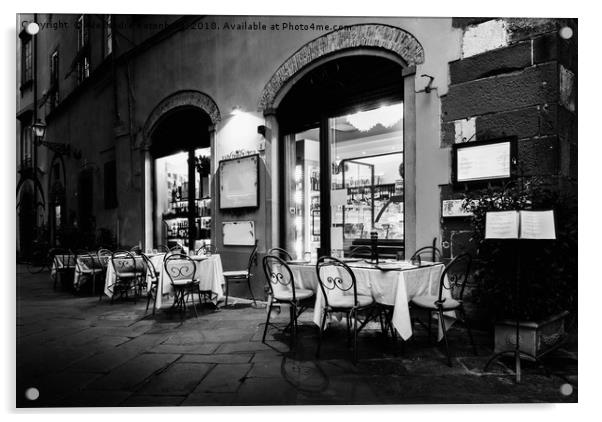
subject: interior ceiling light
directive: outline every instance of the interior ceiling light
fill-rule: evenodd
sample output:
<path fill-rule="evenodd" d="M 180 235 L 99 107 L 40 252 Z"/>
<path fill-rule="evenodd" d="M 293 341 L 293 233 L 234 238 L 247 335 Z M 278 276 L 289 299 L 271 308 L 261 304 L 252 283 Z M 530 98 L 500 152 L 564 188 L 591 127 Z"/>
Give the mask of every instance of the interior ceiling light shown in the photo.
<path fill-rule="evenodd" d="M 393 104 L 395 105 L 384 106 L 377 109 L 367 111 L 363 111 L 353 114 L 345 116 L 346 121 L 360 131 L 365 132 L 369 131 L 374 127 L 379 124 L 386 128 L 389 128 L 393 126 L 401 120 L 403 111 L 402 104 Z"/>
<path fill-rule="evenodd" d="M 239 115 L 242 114 L 243 111 L 241 106 L 237 105 L 235 105 L 232 109 L 231 113 L 229 113 L 233 116 Z"/>

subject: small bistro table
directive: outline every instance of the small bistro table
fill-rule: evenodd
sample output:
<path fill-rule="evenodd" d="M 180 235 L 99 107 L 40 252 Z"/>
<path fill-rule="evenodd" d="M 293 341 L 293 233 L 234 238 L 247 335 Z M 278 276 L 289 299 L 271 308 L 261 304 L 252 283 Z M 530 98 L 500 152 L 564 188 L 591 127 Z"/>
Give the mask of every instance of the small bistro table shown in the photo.
<path fill-rule="evenodd" d="M 190 257 L 196 262 L 196 270 L 194 278 L 200 282 L 200 291 L 212 291 L 212 300 L 216 303 L 224 297 L 222 287 L 224 282 L 223 269 L 220 256 L 215 254 L 210 256 L 194 256 Z M 157 292 L 155 300 L 156 309 L 159 309 L 171 306 L 170 301 L 166 306 L 164 295 L 173 298 L 174 294 L 174 290 L 169 278 L 165 273 L 163 262 L 165 257 L 165 253 L 159 253 L 157 254 L 147 254 L 154 267 L 158 274 L 157 279 Z M 112 297 L 113 293 L 113 286 L 116 279 L 115 270 L 109 260 L 105 282 L 105 287 L 104 292 L 108 297 Z M 146 265 L 143 260 L 142 256 L 135 256 L 136 267 L 142 271 L 146 271 Z M 147 290 L 150 290 L 155 277 L 150 272 L 146 272 Z"/>
<path fill-rule="evenodd" d="M 437 295 L 441 275 L 445 267 L 440 263 L 429 263 L 425 262 L 420 266 L 416 266 L 406 261 L 383 261 L 378 267 L 363 260 L 354 260 L 346 262 L 355 274 L 358 294 L 372 296 L 377 303 L 384 305 L 394 306 L 391 322 L 404 340 L 409 339 L 412 335 L 412 327 L 408 303 L 413 297 L 423 295 Z M 316 299 L 314 308 L 313 321 L 318 327 L 321 321 L 324 299 L 317 277 L 315 264 L 309 263 L 299 263 L 294 261 L 289 265 L 294 275 L 296 287 L 314 290 Z M 447 330 L 456 318 L 455 311 L 445 313 Z M 451 293 L 444 288 L 444 297 L 451 297 Z M 441 324 L 439 324 L 439 339 L 442 339 Z"/>

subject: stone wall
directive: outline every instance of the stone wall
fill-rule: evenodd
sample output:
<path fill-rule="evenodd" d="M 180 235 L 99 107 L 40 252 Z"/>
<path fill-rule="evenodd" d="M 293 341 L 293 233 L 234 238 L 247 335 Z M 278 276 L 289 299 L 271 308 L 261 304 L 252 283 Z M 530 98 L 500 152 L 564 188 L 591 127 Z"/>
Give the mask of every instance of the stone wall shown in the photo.
<path fill-rule="evenodd" d="M 526 177 L 539 175 L 561 189 L 567 180 L 577 180 L 576 87 L 577 63 L 577 32 L 576 21 L 543 19 L 454 18 L 452 25 L 463 29 L 462 58 L 449 63 L 450 84 L 448 93 L 442 99 L 441 128 L 441 147 L 463 142 L 484 141 L 514 135 L 517 139 L 518 167 Z M 466 218 L 442 218 L 442 251 L 445 258 L 451 258 L 465 251 L 476 254 L 476 245 L 472 238 L 470 220 Z M 441 200 L 463 198 L 469 186 L 440 185 Z M 572 37 L 568 40 L 560 36 L 560 29 L 568 25 L 572 30 Z"/>

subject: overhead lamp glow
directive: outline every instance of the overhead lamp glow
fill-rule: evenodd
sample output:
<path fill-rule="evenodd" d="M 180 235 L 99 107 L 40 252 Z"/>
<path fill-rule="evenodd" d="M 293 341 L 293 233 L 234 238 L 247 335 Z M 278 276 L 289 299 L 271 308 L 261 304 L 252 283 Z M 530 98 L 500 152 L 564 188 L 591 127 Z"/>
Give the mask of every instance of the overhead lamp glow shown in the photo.
<path fill-rule="evenodd" d="M 386 128 L 390 128 L 396 124 L 402 119 L 403 111 L 403 107 L 401 103 L 388 106 L 384 106 L 373 110 L 363 111 L 353 114 L 345 116 L 346 121 L 360 131 L 367 132 L 379 124 Z"/>
<path fill-rule="evenodd" d="M 235 105 L 232 109 L 231 113 L 229 113 L 233 116 L 239 115 L 242 114 L 243 111 L 241 106 L 237 105 Z"/>

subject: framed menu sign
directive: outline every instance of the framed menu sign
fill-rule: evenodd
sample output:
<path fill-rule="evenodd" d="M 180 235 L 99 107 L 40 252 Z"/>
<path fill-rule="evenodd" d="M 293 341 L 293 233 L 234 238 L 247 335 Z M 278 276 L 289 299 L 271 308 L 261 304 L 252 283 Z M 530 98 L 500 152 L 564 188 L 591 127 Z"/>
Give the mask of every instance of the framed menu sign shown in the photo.
<path fill-rule="evenodd" d="M 453 145 L 453 181 L 456 183 L 462 183 L 501 179 L 508 179 L 512 177 L 516 161 L 516 138 L 505 138 L 483 142 L 471 142 Z"/>
<path fill-rule="evenodd" d="M 259 194 L 259 154 L 219 161 L 220 190 L 219 195 L 220 202 L 220 209 L 251 208 L 259 206 L 258 200 Z"/>

